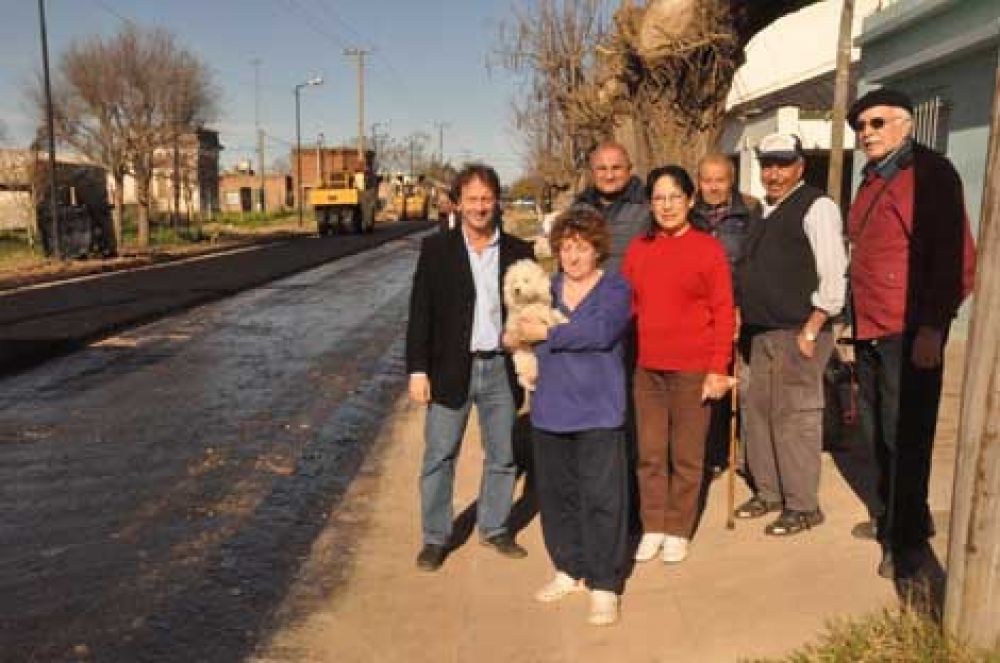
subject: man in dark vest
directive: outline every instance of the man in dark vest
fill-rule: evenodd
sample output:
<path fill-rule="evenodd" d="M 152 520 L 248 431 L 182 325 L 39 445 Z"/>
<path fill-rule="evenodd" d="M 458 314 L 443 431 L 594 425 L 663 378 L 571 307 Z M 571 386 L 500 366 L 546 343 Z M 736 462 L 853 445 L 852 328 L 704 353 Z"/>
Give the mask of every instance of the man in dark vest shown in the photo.
<path fill-rule="evenodd" d="M 802 181 L 806 161 L 800 140 L 794 135 L 770 134 L 756 147 L 766 194 L 760 219 L 752 226 L 740 270 L 742 318 L 751 343 L 750 362 L 751 381 L 746 402 L 747 457 L 757 493 L 735 511 L 738 518 L 756 518 L 778 510 L 781 514 L 764 529 L 767 534 L 778 536 L 792 535 L 824 522 L 818 500 L 824 399 L 822 373 L 834 347 L 829 320 L 840 312 L 844 304 L 846 259 L 841 216 L 836 204 L 822 192 Z"/>
<path fill-rule="evenodd" d="M 884 551 L 878 570 L 883 577 L 912 577 L 927 558 L 927 539 L 934 533 L 927 500 L 932 448 L 942 385 L 944 347 L 952 319 L 971 288 L 975 269 L 975 253 L 964 203 L 962 182 L 948 159 L 913 141 L 913 106 L 909 97 L 898 91 L 880 88 L 857 99 L 847 115 L 868 160 L 861 185 L 849 213 L 849 234 L 852 245 L 851 277 L 862 437 L 876 457 L 880 504 L 876 532 Z"/>
<path fill-rule="evenodd" d="M 436 571 L 445 560 L 451 540 L 453 521 L 453 487 L 456 462 L 472 405 L 476 406 L 485 456 L 476 513 L 481 542 L 506 557 L 523 558 L 527 554 L 515 541 L 506 524 L 511 506 L 515 475 L 512 435 L 519 393 L 510 355 L 502 350 L 501 337 L 506 311 L 501 297 L 504 271 L 518 259 L 533 258 L 531 245 L 502 231 L 498 222 L 499 181 L 495 170 L 483 164 L 469 164 L 456 176 L 453 187 L 460 217 L 459 227 L 426 237 L 422 243 L 411 294 L 406 341 L 406 361 L 411 401 L 427 406 L 425 426 L 425 449 L 420 478 L 423 546 L 416 560 L 419 569 Z"/>

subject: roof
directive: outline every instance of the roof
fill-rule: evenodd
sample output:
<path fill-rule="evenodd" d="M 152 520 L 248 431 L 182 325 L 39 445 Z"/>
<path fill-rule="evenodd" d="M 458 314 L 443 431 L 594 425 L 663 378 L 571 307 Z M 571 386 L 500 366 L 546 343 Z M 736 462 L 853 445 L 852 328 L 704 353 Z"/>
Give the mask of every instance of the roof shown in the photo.
<path fill-rule="evenodd" d="M 734 106 L 727 111 L 727 115 L 734 117 L 755 115 L 786 106 L 794 106 L 803 111 L 829 112 L 833 107 L 835 71 L 831 70 L 800 82 L 753 99 Z M 856 95 L 860 62 L 851 62 L 848 98 L 853 99 Z"/>

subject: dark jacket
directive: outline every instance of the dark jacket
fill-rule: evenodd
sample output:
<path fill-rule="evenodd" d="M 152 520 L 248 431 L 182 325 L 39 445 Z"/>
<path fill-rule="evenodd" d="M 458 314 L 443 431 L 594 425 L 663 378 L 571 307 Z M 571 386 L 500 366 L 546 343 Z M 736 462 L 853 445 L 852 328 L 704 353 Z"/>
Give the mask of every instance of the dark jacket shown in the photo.
<path fill-rule="evenodd" d="M 611 236 L 611 253 L 604 266 L 610 269 L 618 270 L 626 249 L 633 238 L 647 230 L 650 223 L 650 210 L 644 187 L 638 177 L 632 176 L 624 188 L 609 204 L 603 200 L 599 191 L 592 186 L 586 188 L 576 198 L 575 203 L 589 205 L 601 211 L 607 221 Z"/>
<path fill-rule="evenodd" d="M 460 407 L 467 399 L 472 362 L 470 347 L 476 292 L 463 234 L 460 228 L 434 234 L 423 239 L 411 293 L 406 340 L 406 367 L 408 373 L 423 372 L 429 376 L 433 402 L 452 408 Z M 533 258 L 532 245 L 502 231 L 499 240 L 499 278 L 502 292 L 503 274 L 510 265 L 523 258 Z M 516 401 L 521 399 L 509 354 L 507 360 L 509 378 Z"/>
<path fill-rule="evenodd" d="M 690 215 L 691 224 L 696 228 L 718 239 L 723 246 L 733 278 L 734 303 L 740 305 L 741 288 L 736 267 L 744 257 L 746 242 L 753 220 L 759 217 L 759 203 L 750 198 L 751 205 L 747 205 L 747 199 L 734 187 L 729 203 L 719 219 L 713 223 L 713 208 L 698 196 Z"/>

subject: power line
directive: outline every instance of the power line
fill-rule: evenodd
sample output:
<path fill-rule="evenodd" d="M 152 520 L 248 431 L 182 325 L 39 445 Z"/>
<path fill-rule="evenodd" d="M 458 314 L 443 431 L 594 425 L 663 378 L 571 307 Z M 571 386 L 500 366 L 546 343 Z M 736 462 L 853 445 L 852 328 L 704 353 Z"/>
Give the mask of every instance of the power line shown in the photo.
<path fill-rule="evenodd" d="M 309 28 L 318 34 L 325 37 L 333 42 L 336 46 L 346 48 L 348 45 L 348 40 L 341 35 L 335 34 L 321 26 L 318 17 L 307 10 L 296 0 L 286 0 L 289 8 L 299 14 L 305 21 Z"/>
<path fill-rule="evenodd" d="M 329 39 L 338 47 L 346 47 L 349 40 L 345 38 L 343 34 L 338 32 L 336 34 L 320 26 L 321 21 L 319 16 L 308 10 L 297 0 L 285 0 L 290 8 L 298 13 L 300 17 L 304 18 L 310 29 L 319 34 Z M 405 79 L 395 66 L 377 49 L 373 49 L 374 55 L 385 67 L 397 85 L 401 88 L 405 95 L 409 97 L 409 90 Z M 344 26 L 356 37 L 356 41 L 363 43 L 370 41 L 350 24 L 342 18 L 327 5 L 323 4 L 325 13 Z M 315 0 L 318 4 L 321 0 Z"/>
<path fill-rule="evenodd" d="M 359 41 L 365 41 L 365 37 L 351 24 L 340 15 L 324 0 L 314 0 L 321 13 L 329 14 L 337 22 L 346 28 Z"/>
<path fill-rule="evenodd" d="M 122 14 L 110 6 L 102 0 L 91 0 L 92 3 L 100 9 L 116 18 L 120 21 L 126 24 L 135 24 L 136 21 Z"/>

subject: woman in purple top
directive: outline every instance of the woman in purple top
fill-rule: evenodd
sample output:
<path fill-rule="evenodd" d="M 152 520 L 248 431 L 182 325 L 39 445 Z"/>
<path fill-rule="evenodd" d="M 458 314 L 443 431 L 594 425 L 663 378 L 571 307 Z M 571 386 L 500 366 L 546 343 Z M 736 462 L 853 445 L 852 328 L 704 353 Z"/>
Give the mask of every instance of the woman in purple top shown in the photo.
<path fill-rule="evenodd" d="M 610 253 L 610 236 L 602 215 L 591 207 L 574 207 L 557 217 L 549 237 L 562 271 L 553 278 L 554 303 L 570 320 L 548 329 L 542 324 L 527 321 L 521 328 L 522 336 L 534 341 L 539 369 L 536 390 L 531 401 L 535 471 L 544 540 L 556 570 L 555 577 L 537 592 L 536 597 L 541 602 L 555 601 L 573 592 L 591 590 L 590 624 L 611 625 L 619 619 L 619 600 L 627 564 L 627 467 L 624 431 L 626 392 L 622 340 L 631 316 L 631 291 L 627 282 L 615 271 L 605 272 L 597 267 Z"/>

